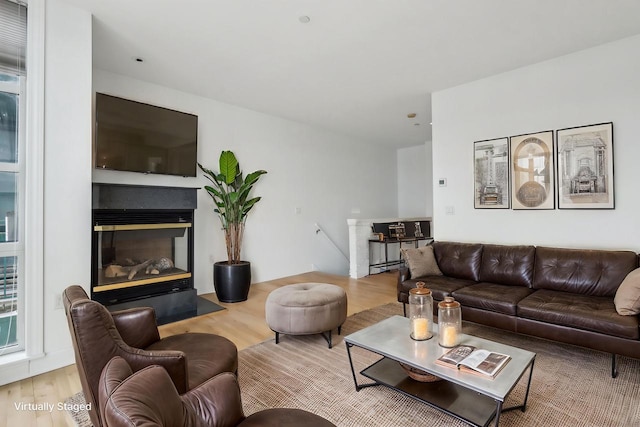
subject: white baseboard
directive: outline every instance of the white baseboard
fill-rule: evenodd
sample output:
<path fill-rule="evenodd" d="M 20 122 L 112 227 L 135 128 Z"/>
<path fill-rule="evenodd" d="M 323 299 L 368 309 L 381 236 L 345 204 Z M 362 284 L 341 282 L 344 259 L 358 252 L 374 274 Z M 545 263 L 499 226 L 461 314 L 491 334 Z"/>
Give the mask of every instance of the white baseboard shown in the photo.
<path fill-rule="evenodd" d="M 35 357 L 28 357 L 24 355 L 16 355 L 12 359 L 0 364 L 0 386 L 18 381 L 63 367 L 75 363 L 75 356 L 72 348 L 58 351 Z"/>
<path fill-rule="evenodd" d="M 31 360 L 30 371 L 30 376 L 34 376 L 70 365 L 75 363 L 75 356 L 72 348 L 68 348 L 66 349 L 48 353 L 42 358 Z"/>

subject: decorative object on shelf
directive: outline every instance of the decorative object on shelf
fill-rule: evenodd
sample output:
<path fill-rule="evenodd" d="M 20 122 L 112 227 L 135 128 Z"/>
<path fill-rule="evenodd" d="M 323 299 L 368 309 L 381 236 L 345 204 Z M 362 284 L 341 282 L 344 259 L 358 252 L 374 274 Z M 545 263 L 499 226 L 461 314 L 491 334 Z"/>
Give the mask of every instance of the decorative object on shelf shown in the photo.
<path fill-rule="evenodd" d="M 440 346 L 450 348 L 458 345 L 462 327 L 461 307 L 459 302 L 455 301 L 453 297 L 447 296 L 438 305 L 438 342 Z"/>
<path fill-rule="evenodd" d="M 405 227 L 404 223 L 399 222 L 398 224 L 393 224 L 389 225 L 389 234 L 391 239 L 401 239 L 405 237 Z"/>
<path fill-rule="evenodd" d="M 412 366 L 399 362 L 400 366 L 404 369 L 408 376 L 414 380 L 421 382 L 433 382 L 440 381 L 443 379 L 420 369 L 412 367 Z"/>
<path fill-rule="evenodd" d="M 222 151 L 219 160 L 219 169 L 218 173 L 204 167 L 198 162 L 198 166 L 213 185 L 208 185 L 204 187 L 213 200 L 215 205 L 214 210 L 221 222 L 225 235 L 228 260 L 214 263 L 214 285 L 217 297 L 222 302 L 239 302 L 247 299 L 251 280 L 250 262 L 241 260 L 241 248 L 245 223 L 248 213 L 262 197 L 249 197 L 252 188 L 262 175 L 268 173 L 264 170 L 259 170 L 251 173 L 244 177 L 234 153 L 230 151 Z"/>
<path fill-rule="evenodd" d="M 474 208 L 491 209 L 508 209 L 510 201 L 509 160 L 509 155 L 508 138 L 501 138 L 474 142 L 474 175 L 475 179 L 474 202 Z"/>
<path fill-rule="evenodd" d="M 535 133 L 515 136 L 510 137 L 511 184 L 512 190 L 511 202 L 513 210 L 538 210 L 555 208 L 554 181 L 554 153 L 553 130 Z"/>
<path fill-rule="evenodd" d="M 605 123 L 556 130 L 558 173 L 558 209 L 614 209 L 613 152 L 613 124 Z"/>
<path fill-rule="evenodd" d="M 417 222 L 414 222 L 414 237 L 419 238 L 425 237 L 421 229 L 421 224 L 419 221 L 415 221 Z"/>
<path fill-rule="evenodd" d="M 416 282 L 416 288 L 409 290 L 409 304 L 410 334 L 411 338 L 417 341 L 427 340 L 432 338 L 433 308 L 433 298 L 430 290 L 425 287 L 425 282 Z"/>

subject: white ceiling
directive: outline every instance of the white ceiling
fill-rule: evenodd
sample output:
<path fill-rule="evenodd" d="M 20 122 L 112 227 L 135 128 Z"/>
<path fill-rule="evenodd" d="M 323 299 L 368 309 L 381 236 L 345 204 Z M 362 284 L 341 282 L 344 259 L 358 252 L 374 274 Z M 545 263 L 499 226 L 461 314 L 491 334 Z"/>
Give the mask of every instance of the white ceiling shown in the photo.
<path fill-rule="evenodd" d="M 431 93 L 440 90 L 640 33 L 640 0 L 631 0 L 66 0 L 93 13 L 93 57 L 95 67 L 232 104 L 362 138 L 372 143 L 401 147 L 417 145 L 431 139 Z M 299 21 L 300 16 L 308 16 L 311 22 L 304 24 Z M 407 113 L 417 113 L 416 119 L 407 119 Z M 136 57 L 144 58 L 144 63 L 135 62 Z"/>

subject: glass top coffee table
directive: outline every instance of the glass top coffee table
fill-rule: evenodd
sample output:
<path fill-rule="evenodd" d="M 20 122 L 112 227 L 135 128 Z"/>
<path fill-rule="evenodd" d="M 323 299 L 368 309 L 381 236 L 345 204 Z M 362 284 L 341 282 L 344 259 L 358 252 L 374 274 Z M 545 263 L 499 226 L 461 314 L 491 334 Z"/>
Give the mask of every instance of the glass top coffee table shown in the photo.
<path fill-rule="evenodd" d="M 462 334 L 460 344 L 471 345 L 480 348 L 509 355 L 511 359 L 494 379 L 435 364 L 435 360 L 449 350 L 438 345 L 437 332 L 437 325 L 434 324 L 434 337 L 425 341 L 415 341 L 409 337 L 409 319 L 401 316 L 393 316 L 373 325 L 344 337 L 356 391 L 372 386 L 383 385 L 403 393 L 472 425 L 487 426 L 493 418 L 498 427 L 501 412 L 517 409 L 525 411 L 528 397 L 536 354 L 525 350 L 469 335 Z M 359 372 L 375 382 L 359 384 L 354 369 L 351 350 L 354 346 L 359 347 L 383 356 L 381 359 Z M 507 408 L 503 408 L 503 402 L 526 372 L 529 371 L 526 393 L 522 405 Z M 441 381 L 429 382 L 421 382 L 411 379 L 398 362 L 405 364 L 441 378 Z"/>

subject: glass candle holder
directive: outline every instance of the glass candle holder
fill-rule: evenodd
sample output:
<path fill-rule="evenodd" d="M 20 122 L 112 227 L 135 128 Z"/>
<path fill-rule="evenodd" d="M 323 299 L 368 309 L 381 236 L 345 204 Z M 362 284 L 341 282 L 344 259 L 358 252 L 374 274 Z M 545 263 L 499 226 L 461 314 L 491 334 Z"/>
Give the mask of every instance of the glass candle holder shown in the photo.
<path fill-rule="evenodd" d="M 431 339 L 432 335 L 433 311 L 433 298 L 430 290 L 424 287 L 425 282 L 416 282 L 416 288 L 409 290 L 409 306 L 410 334 L 411 338 L 418 341 Z"/>
<path fill-rule="evenodd" d="M 461 310 L 460 302 L 455 301 L 453 297 L 445 297 L 444 301 L 438 303 L 438 326 L 439 330 L 438 337 L 438 342 L 440 346 L 449 348 L 457 346 L 459 343 L 462 326 Z"/>

